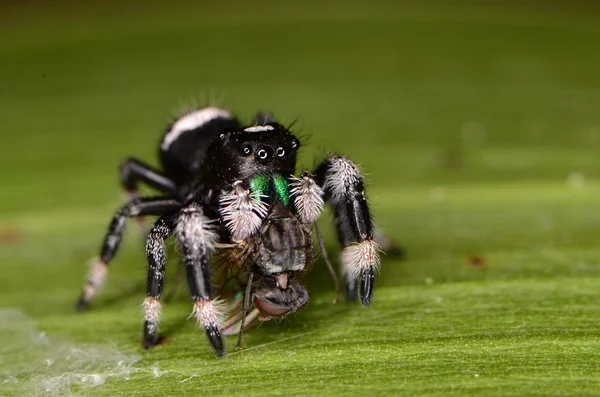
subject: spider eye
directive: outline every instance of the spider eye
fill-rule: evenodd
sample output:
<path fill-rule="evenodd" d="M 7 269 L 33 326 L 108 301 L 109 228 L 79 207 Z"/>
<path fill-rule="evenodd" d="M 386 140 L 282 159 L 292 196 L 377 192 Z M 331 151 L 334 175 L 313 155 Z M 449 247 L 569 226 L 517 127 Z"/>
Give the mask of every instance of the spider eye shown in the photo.
<path fill-rule="evenodd" d="M 223 140 L 226 138 L 226 134 L 225 133 L 221 133 L 219 136 L 220 139 Z"/>
<path fill-rule="evenodd" d="M 263 149 L 261 149 L 257 151 L 257 158 L 261 160 L 265 160 L 268 156 L 268 154 L 267 150 Z"/>
<path fill-rule="evenodd" d="M 242 147 L 242 154 L 245 156 L 247 156 L 251 154 L 252 150 L 251 146 L 247 144 Z"/>
<path fill-rule="evenodd" d="M 279 147 L 276 149 L 276 153 L 278 157 L 283 157 L 285 154 L 285 149 L 281 147 Z"/>
<path fill-rule="evenodd" d="M 292 150 L 297 150 L 299 148 L 300 144 L 298 140 L 297 139 L 293 139 L 291 145 Z"/>

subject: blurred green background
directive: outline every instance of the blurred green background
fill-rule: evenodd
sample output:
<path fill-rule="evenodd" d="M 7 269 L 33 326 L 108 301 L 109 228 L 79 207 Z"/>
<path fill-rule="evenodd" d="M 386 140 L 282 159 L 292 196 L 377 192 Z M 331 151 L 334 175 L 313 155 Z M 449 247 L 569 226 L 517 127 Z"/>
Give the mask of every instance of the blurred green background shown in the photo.
<path fill-rule="evenodd" d="M 100 2 L 3 2 L 0 6 L 0 313 L 0 395 L 88 395 L 92 396 L 251 395 L 600 395 L 599 291 L 600 170 L 596 147 L 600 144 L 600 9 L 594 2 L 352 2 L 140 2 L 111 0 Z M 320 261 L 307 281 L 312 298 L 306 309 L 280 322 L 266 323 L 246 334 L 246 352 L 234 351 L 235 338 L 227 339 L 229 356 L 219 361 L 189 316 L 191 308 L 183 290 L 174 302 L 164 305 L 161 329 L 170 342 L 145 353 L 139 344 L 145 267 L 143 240 L 132 226 L 117 257 L 112 263 L 108 283 L 87 313 L 75 314 L 72 307 L 83 281 L 88 260 L 96 254 L 111 216 L 122 203 L 116 167 L 128 155 L 156 164 L 157 145 L 166 122 L 180 109 L 194 103 L 220 103 L 247 121 L 256 110 L 269 109 L 284 123 L 298 119 L 296 131 L 309 137 L 302 151 L 301 167 L 310 168 L 330 150 L 350 156 L 366 172 L 375 219 L 407 251 L 405 260 L 384 257 L 371 309 L 343 303 L 332 305 L 331 283 Z M 329 250 L 335 256 L 336 242 L 326 216 L 324 222 Z"/>

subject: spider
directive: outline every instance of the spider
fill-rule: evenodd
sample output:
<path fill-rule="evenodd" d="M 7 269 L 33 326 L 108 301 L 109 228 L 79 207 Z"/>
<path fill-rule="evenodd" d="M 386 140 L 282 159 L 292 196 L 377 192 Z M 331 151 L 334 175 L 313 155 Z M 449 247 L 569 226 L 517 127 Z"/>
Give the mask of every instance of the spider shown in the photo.
<path fill-rule="evenodd" d="M 146 254 L 148 263 L 147 296 L 144 301 L 143 346 L 149 348 L 156 344 L 166 264 L 165 240 L 173 235 L 181 247 L 190 295 L 193 301 L 193 316 L 200 322 L 217 356 L 224 356 L 224 301 L 217 298 L 220 291 L 213 283 L 218 278 L 210 259 L 220 252 L 227 269 L 237 270 L 237 283 L 245 288 L 239 344 L 251 302 L 263 318 L 282 317 L 303 307 L 308 302 L 308 294 L 300 280 L 314 260 L 312 234 L 314 228 L 325 258 L 324 246 L 316 223 L 326 202 L 332 205 L 339 239 L 342 246 L 341 267 L 347 300 L 354 301 L 358 295 L 363 306 L 370 307 L 375 275 L 379 265 L 379 247 L 373 237 L 373 228 L 362 177 L 357 167 L 345 157 L 330 155 L 311 172 L 306 171 L 295 177 L 297 152 L 301 143 L 288 129 L 268 115 L 259 113 L 253 125 L 243 126 L 229 110 L 206 106 L 183 115 L 169 125 L 160 143 L 159 154 L 162 171 L 133 158 L 127 159 L 120 168 L 121 184 L 132 197 L 113 217 L 102 245 L 100 255 L 94 261 L 76 307 L 84 310 L 106 278 L 108 266 L 121 243 L 127 218 L 155 215 L 159 217 L 147 235 Z M 138 197 L 138 185 L 140 181 L 160 191 L 160 196 Z M 329 267 L 336 282 L 335 272 Z"/>

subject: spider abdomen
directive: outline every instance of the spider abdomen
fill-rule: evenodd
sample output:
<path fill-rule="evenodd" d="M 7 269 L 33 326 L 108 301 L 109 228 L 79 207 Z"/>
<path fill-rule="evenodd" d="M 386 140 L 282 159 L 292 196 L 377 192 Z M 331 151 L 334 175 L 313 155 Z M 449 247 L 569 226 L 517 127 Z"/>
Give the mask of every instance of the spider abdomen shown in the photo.
<path fill-rule="evenodd" d="M 207 151 L 212 141 L 216 139 L 220 133 L 226 130 L 239 128 L 239 122 L 231 113 L 226 110 L 214 107 L 207 107 L 189 113 L 179 118 L 169 126 L 163 137 L 160 147 L 159 155 L 166 175 L 179 184 L 188 183 L 196 176 L 206 157 Z"/>

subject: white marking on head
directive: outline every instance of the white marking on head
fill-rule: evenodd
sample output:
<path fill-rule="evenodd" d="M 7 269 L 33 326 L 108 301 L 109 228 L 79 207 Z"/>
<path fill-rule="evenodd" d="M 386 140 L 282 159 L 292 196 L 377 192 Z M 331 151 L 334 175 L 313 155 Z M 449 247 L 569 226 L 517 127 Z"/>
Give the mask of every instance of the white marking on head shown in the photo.
<path fill-rule="evenodd" d="M 343 196 L 347 194 L 354 184 L 358 183 L 361 179 L 360 173 L 357 166 L 352 162 L 344 157 L 336 156 L 329 159 L 330 165 L 324 184 L 323 189 L 327 191 L 331 191 L 332 196 L 335 201 L 340 200 Z"/>
<path fill-rule="evenodd" d="M 201 207 L 196 204 L 192 204 L 181 210 L 176 229 L 177 237 L 181 244 L 189 248 L 190 252 L 187 255 L 207 255 L 214 250 L 214 246 L 218 238 L 210 219 L 203 214 Z"/>
<path fill-rule="evenodd" d="M 214 327 L 219 329 L 223 329 L 223 324 L 227 308 L 227 303 L 223 300 L 213 299 L 215 300 L 196 300 L 194 303 L 193 311 L 191 316 L 195 317 L 199 324 L 206 328 L 209 327 Z"/>
<path fill-rule="evenodd" d="M 265 125 L 263 126 L 254 126 L 244 129 L 245 132 L 258 132 L 271 131 L 275 129 L 273 126 L 269 125 Z"/>
<path fill-rule="evenodd" d="M 208 107 L 206 108 L 200 109 L 187 114 L 178 119 L 164 137 L 161 146 L 161 150 L 167 150 L 174 141 L 183 133 L 190 130 L 196 129 L 213 120 L 219 118 L 232 119 L 233 117 L 231 113 L 226 110 L 214 107 Z"/>
<path fill-rule="evenodd" d="M 323 197 L 324 193 L 320 186 L 316 183 L 312 177 L 306 175 L 301 178 L 292 178 L 291 189 L 290 191 L 291 195 L 294 199 L 294 204 L 301 221 L 308 224 L 316 222 L 322 213 L 324 202 Z"/>
<path fill-rule="evenodd" d="M 266 215 L 268 211 L 267 204 L 260 200 L 248 190 L 243 187 L 242 182 L 238 180 L 233 185 L 231 191 L 224 193 L 220 199 L 221 208 L 220 211 L 221 215 L 232 235 L 233 240 L 243 240 L 255 233 L 260 228 L 263 219 Z"/>
<path fill-rule="evenodd" d="M 354 244 L 344 248 L 342 255 L 342 273 L 349 274 L 353 279 L 357 279 L 368 269 L 373 268 L 377 271 L 379 267 L 379 255 L 380 249 L 379 245 L 372 240 L 368 239 L 356 244 Z"/>

